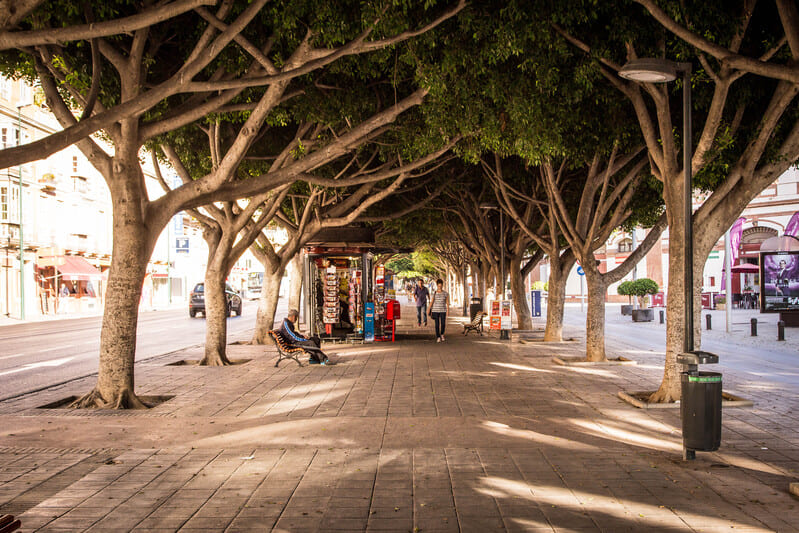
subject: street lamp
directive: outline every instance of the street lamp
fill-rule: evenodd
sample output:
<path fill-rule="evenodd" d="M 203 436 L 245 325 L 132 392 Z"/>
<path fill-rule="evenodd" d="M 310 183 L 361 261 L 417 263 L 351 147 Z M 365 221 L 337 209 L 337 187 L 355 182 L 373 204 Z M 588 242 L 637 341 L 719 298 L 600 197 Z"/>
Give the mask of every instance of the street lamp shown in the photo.
<path fill-rule="evenodd" d="M 714 451 L 719 448 L 721 437 L 721 374 L 698 371 L 698 364 L 718 363 L 718 356 L 694 349 L 693 247 L 692 206 L 692 148 L 690 63 L 679 63 L 663 59 L 646 58 L 630 61 L 620 69 L 619 75 L 628 80 L 647 83 L 663 83 L 674 81 L 681 73 L 683 82 L 683 155 L 684 177 L 684 213 L 685 223 L 683 244 L 685 256 L 684 261 L 684 321 L 683 353 L 677 357 L 677 362 L 683 365 L 684 370 L 681 374 L 681 403 L 680 407 L 683 435 L 683 459 L 688 460 L 695 459 L 695 451 Z"/>
<path fill-rule="evenodd" d="M 24 262 L 23 214 L 23 168 L 21 164 L 18 167 L 18 196 L 19 224 L 18 228 L 19 234 L 19 262 L 20 276 L 19 280 L 20 286 L 20 320 L 25 320 L 25 285 Z M 21 144 L 22 140 L 22 126 L 21 109 L 29 104 L 26 102 L 17 102 L 18 116 L 18 126 L 16 144 L 18 148 Z"/>
<path fill-rule="evenodd" d="M 501 255 L 500 266 L 500 277 L 501 281 L 500 285 L 502 293 L 500 299 L 505 300 L 505 283 L 504 260 L 505 253 L 504 248 L 505 239 L 504 234 L 504 222 L 503 211 L 498 205 L 489 203 L 483 203 L 478 207 L 485 210 L 491 210 L 495 209 L 499 211 L 500 219 L 500 251 Z M 500 329 L 500 339 L 509 339 L 507 331 L 508 330 Z"/>
<path fill-rule="evenodd" d="M 683 84 L 683 154 L 684 176 L 684 210 L 685 224 L 683 244 L 685 256 L 684 263 L 684 312 L 685 328 L 683 340 L 683 351 L 688 354 L 694 350 L 693 268 L 692 186 L 691 101 L 691 64 L 674 62 L 669 60 L 656 58 L 645 58 L 628 61 L 618 72 L 621 77 L 632 81 L 650 83 L 664 83 L 676 80 L 679 74 L 682 74 Z"/>

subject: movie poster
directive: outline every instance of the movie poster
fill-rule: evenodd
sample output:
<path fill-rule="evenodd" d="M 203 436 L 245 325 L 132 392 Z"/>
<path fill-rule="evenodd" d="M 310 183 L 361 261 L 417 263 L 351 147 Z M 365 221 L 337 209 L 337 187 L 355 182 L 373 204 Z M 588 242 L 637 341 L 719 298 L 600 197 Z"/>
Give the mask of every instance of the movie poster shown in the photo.
<path fill-rule="evenodd" d="M 761 272 L 761 312 L 799 311 L 799 252 L 762 252 L 760 256 Z"/>

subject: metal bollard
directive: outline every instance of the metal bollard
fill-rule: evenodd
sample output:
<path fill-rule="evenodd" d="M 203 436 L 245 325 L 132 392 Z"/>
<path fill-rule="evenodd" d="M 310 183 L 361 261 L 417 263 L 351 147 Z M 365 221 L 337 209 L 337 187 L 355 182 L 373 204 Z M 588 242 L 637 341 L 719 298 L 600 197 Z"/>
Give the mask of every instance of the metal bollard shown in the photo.
<path fill-rule="evenodd" d="M 706 329 L 708 330 L 712 330 L 712 318 L 710 314 L 706 314 Z"/>
<path fill-rule="evenodd" d="M 660 324 L 664 324 L 665 322 L 665 312 L 664 310 L 660 310 L 659 313 L 659 322 Z"/>
<path fill-rule="evenodd" d="M 778 333 L 777 340 L 780 341 L 785 341 L 785 325 L 784 321 L 781 320 L 777 322 Z"/>
<path fill-rule="evenodd" d="M 757 319 L 753 317 L 750 321 L 751 336 L 757 336 Z"/>

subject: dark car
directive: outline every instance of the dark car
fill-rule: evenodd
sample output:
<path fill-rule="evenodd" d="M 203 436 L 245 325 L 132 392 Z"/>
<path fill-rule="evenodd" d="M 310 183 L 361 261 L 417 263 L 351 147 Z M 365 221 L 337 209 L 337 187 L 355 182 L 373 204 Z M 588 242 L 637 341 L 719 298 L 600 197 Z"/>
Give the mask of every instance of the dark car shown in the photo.
<path fill-rule="evenodd" d="M 197 283 L 190 295 L 189 312 L 190 316 L 194 317 L 199 313 L 205 314 L 204 283 Z M 242 299 L 234 289 L 226 283 L 225 288 L 225 292 L 227 304 L 227 316 L 231 316 L 234 311 L 238 317 L 242 315 Z"/>

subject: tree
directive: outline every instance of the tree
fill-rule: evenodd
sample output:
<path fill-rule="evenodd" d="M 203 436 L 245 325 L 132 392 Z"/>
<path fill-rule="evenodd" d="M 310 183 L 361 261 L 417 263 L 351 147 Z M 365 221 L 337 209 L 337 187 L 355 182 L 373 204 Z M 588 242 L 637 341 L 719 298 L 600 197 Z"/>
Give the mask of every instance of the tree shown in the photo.
<path fill-rule="evenodd" d="M 542 171 L 550 204 L 556 207 L 556 218 L 567 241 L 584 270 L 588 291 L 588 304 L 586 318 L 586 359 L 592 362 L 606 361 L 604 335 L 605 313 L 605 296 L 609 285 L 619 280 L 629 272 L 659 240 L 666 224 L 665 214 L 658 219 L 641 245 L 620 264 L 603 273 L 593 254 L 606 243 L 615 229 L 629 222 L 634 215 L 632 201 L 634 196 L 650 199 L 639 203 L 647 214 L 658 213 L 659 197 L 648 194 L 641 185 L 646 161 L 638 157 L 640 150 L 632 150 L 628 154 L 618 155 L 615 146 L 604 168 L 597 153 L 591 163 L 579 169 L 568 178 L 564 176 L 564 163 L 557 172 L 550 163 L 545 164 Z M 568 206 L 564 198 L 563 188 L 578 192 L 577 200 Z"/>
<path fill-rule="evenodd" d="M 648 278 L 640 278 L 630 282 L 629 289 L 629 295 L 637 297 L 641 308 L 647 308 L 645 297 L 649 295 L 654 295 L 659 291 L 659 287 L 656 282 Z"/>
<path fill-rule="evenodd" d="M 746 205 L 799 158 L 799 129 L 796 110 L 799 86 L 788 80 L 793 58 L 799 57 L 799 42 L 796 37 L 796 5 L 778 0 L 776 13 L 764 2 L 709 2 L 688 6 L 678 2 L 665 2 L 665 10 L 649 0 L 638 1 L 653 18 L 642 17 L 633 10 L 600 9 L 589 18 L 568 11 L 570 6 L 564 5 L 556 29 L 591 62 L 633 107 L 652 165 L 652 173 L 662 183 L 671 243 L 682 243 L 686 226 L 683 205 L 681 147 L 687 140 L 695 144 L 691 166 L 695 186 L 705 191 L 708 195 L 692 217 L 694 226 L 703 228 L 693 238 L 694 288 L 694 317 L 700 316 L 698 292 L 704 261 L 724 231 L 734 222 Z M 694 123 L 701 125 L 695 139 L 681 139 L 674 125 L 679 123 L 679 93 L 668 86 L 624 81 L 618 74 L 622 62 L 641 56 L 665 56 L 691 63 L 694 98 Z M 669 252 L 667 344 L 663 380 L 649 402 L 671 402 L 680 398 L 679 366 L 675 358 L 682 350 L 686 327 L 692 327 L 697 340 L 700 333 L 698 319 L 692 324 L 684 324 L 684 249 L 671 245 Z M 606 28 L 626 27 L 625 33 L 608 34 Z M 678 37 L 664 39 L 664 28 Z"/>

